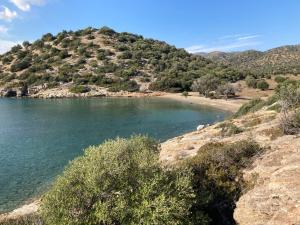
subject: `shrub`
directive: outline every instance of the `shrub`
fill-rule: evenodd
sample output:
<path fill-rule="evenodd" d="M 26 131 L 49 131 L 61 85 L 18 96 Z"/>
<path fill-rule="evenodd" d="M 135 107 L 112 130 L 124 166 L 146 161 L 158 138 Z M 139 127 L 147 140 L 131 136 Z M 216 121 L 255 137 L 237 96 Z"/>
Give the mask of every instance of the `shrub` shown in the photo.
<path fill-rule="evenodd" d="M 298 111 L 286 115 L 281 118 L 281 123 L 282 129 L 284 133 L 285 134 L 290 135 L 294 135 L 300 133 L 300 112 Z"/>
<path fill-rule="evenodd" d="M 252 76 L 247 76 L 245 79 L 246 85 L 249 87 L 253 88 L 257 88 L 257 80 Z"/>
<path fill-rule="evenodd" d="M 207 75 L 200 78 L 193 82 L 192 87 L 191 87 L 193 91 L 199 92 L 199 94 L 202 94 L 208 97 L 209 93 L 213 91 L 216 91 L 218 87 L 221 84 L 221 80 L 217 77 L 214 75 Z"/>
<path fill-rule="evenodd" d="M 185 92 L 182 92 L 182 96 L 187 97 L 189 96 L 189 93 L 187 91 L 183 91 Z"/>
<path fill-rule="evenodd" d="M 228 84 L 222 84 L 224 85 L 220 85 L 217 89 L 217 94 L 221 96 L 225 96 L 227 98 L 225 99 L 235 97 L 236 93 L 235 89 L 232 85 Z"/>
<path fill-rule="evenodd" d="M 243 129 L 239 127 L 232 123 L 226 122 L 223 123 L 218 126 L 218 128 L 221 128 L 221 135 L 224 136 L 230 136 L 241 133 L 244 131 Z"/>
<path fill-rule="evenodd" d="M 86 224 L 92 225 L 101 224 L 105 225 L 118 224 L 164 224 L 169 225 L 178 224 L 186 224 L 186 222 L 191 204 L 194 196 L 190 179 L 190 173 L 185 169 L 181 171 L 175 170 L 163 170 L 159 163 L 159 151 L 156 142 L 144 136 L 135 136 L 128 139 L 119 139 L 108 141 L 99 146 L 92 146 L 85 150 L 84 156 L 74 159 L 65 170 L 62 176 L 58 178 L 48 193 L 44 196 L 41 208 L 41 213 L 46 223 L 53 224 L 71 224 L 75 225 Z"/>
<path fill-rule="evenodd" d="M 127 91 L 132 92 L 139 91 L 139 86 L 136 81 L 132 80 L 128 80 L 130 81 L 118 81 L 118 82 L 113 84 L 113 85 L 107 90 L 112 92 Z"/>
<path fill-rule="evenodd" d="M 249 102 L 242 105 L 239 110 L 235 113 L 233 117 L 236 118 L 246 114 L 250 112 L 254 112 L 260 110 L 263 106 L 264 108 L 265 102 L 261 99 L 254 99 L 250 101 Z"/>
<path fill-rule="evenodd" d="M 10 67 L 11 72 L 16 72 L 21 71 L 27 68 L 31 65 L 31 59 L 27 58 L 24 58 L 23 60 L 15 62 L 12 66 L 11 64 L 11 69 Z"/>
<path fill-rule="evenodd" d="M 60 52 L 59 55 L 60 59 L 64 59 L 70 56 L 67 50 L 64 50 Z"/>
<path fill-rule="evenodd" d="M 282 76 L 278 76 L 280 75 L 276 76 L 274 80 L 276 81 L 274 82 L 281 83 L 282 83 L 287 80 L 287 78 Z"/>
<path fill-rule="evenodd" d="M 98 30 L 99 34 L 104 34 L 105 35 L 112 36 L 117 33 L 112 29 L 108 27 L 105 26 L 103 27 L 100 29 L 99 28 L 99 32 Z"/>
<path fill-rule="evenodd" d="M 261 90 L 267 90 L 269 88 L 269 84 L 264 80 L 261 80 L 257 82 L 257 88 Z"/>
<path fill-rule="evenodd" d="M 235 203 L 239 198 L 247 186 L 247 182 L 243 178 L 243 169 L 250 165 L 253 161 L 254 157 L 262 152 L 263 150 L 256 142 L 249 140 L 244 140 L 232 144 L 224 143 L 209 143 L 201 147 L 195 157 L 186 160 L 184 164 L 191 168 L 193 175 L 193 183 L 194 191 L 196 194 L 196 202 L 191 209 L 192 223 L 197 224 L 208 224 L 235 224 L 233 217 L 233 211 L 235 207 Z M 204 219 L 206 215 L 206 222 L 198 219 L 200 217 Z"/>
<path fill-rule="evenodd" d="M 69 89 L 70 92 L 75 93 L 86 93 L 90 91 L 90 88 L 86 86 L 78 85 L 76 86 L 74 86 Z"/>

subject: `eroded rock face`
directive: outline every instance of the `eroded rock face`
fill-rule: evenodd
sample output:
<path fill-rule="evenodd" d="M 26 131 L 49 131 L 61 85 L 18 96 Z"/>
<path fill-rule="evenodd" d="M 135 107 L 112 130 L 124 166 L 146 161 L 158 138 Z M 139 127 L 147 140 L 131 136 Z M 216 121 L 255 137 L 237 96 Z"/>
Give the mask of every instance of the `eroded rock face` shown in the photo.
<path fill-rule="evenodd" d="M 242 195 L 236 204 L 236 208 L 234 212 L 234 218 L 238 225 L 300 225 L 300 136 L 281 136 L 274 140 L 267 131 L 280 126 L 280 118 L 278 114 L 275 119 L 271 119 L 277 114 L 270 111 L 261 111 L 254 114 L 250 114 L 238 119 L 230 120 L 234 124 L 245 129 L 245 131 L 236 135 L 229 137 L 224 137 L 220 136 L 220 129 L 217 124 L 179 137 L 174 138 L 162 143 L 162 150 L 160 154 L 161 161 L 166 164 L 172 164 L 183 159 L 196 155 L 200 147 L 209 142 L 226 142 L 230 143 L 250 138 L 258 142 L 261 146 L 266 148 L 265 152 L 255 160 L 252 166 L 244 172 L 245 179 L 251 181 L 255 181 L 253 188 Z"/>
<path fill-rule="evenodd" d="M 242 195 L 238 202 L 233 216 L 239 225 L 300 225 L 300 137 L 286 136 L 275 141 L 271 144 L 272 150 L 263 155 L 261 159 L 256 160 L 253 169 L 246 171 L 244 176 L 251 177 L 252 174 L 257 176 L 256 184 L 253 189 Z"/>

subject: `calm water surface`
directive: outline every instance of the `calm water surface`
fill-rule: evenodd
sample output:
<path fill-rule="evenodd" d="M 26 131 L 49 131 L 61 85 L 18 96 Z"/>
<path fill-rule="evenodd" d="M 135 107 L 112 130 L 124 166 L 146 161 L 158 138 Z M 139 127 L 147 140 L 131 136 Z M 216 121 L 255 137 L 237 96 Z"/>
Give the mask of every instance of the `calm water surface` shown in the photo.
<path fill-rule="evenodd" d="M 16 207 L 44 191 L 52 180 L 60 173 L 68 162 L 83 153 L 83 149 L 90 145 L 99 144 L 108 138 L 127 137 L 134 133 L 139 134 L 147 134 L 161 141 L 194 130 L 200 124 L 212 123 L 223 119 L 228 113 L 209 108 L 200 107 L 169 100 L 157 99 L 111 99 L 103 98 L 99 99 L 72 99 L 50 100 L 20 99 L 0 99 L 0 212 L 8 211 Z"/>

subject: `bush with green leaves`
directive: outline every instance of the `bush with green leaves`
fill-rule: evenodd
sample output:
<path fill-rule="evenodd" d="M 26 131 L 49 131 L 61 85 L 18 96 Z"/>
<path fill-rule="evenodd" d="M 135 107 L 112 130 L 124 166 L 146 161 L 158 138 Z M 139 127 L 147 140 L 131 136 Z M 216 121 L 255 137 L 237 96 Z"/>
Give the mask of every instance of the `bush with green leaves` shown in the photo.
<path fill-rule="evenodd" d="M 200 225 L 211 224 L 217 225 L 224 224 L 235 224 L 233 217 L 233 212 L 236 202 L 249 185 L 243 178 L 243 169 L 247 168 L 253 161 L 255 157 L 263 152 L 263 149 L 255 142 L 251 140 L 243 140 L 233 143 L 209 143 L 201 147 L 195 157 L 186 160 L 183 165 L 191 168 L 193 175 L 193 179 L 192 179 L 194 190 L 196 194 L 196 201 L 192 207 L 191 212 L 191 218 L 190 222 L 193 224 L 202 224 Z"/>
<path fill-rule="evenodd" d="M 216 76 L 212 74 L 209 74 L 197 79 L 197 80 L 194 81 L 191 87 L 193 91 L 198 92 L 203 95 L 207 97 L 209 96 L 210 92 L 215 91 L 216 91 L 218 87 L 221 83 L 221 80 Z"/>
<path fill-rule="evenodd" d="M 77 85 L 72 87 L 69 89 L 70 92 L 75 93 L 86 93 L 90 91 L 90 88 L 86 86 L 81 85 Z"/>
<path fill-rule="evenodd" d="M 247 76 L 245 79 L 246 85 L 249 87 L 253 88 L 257 88 L 257 79 L 256 79 L 252 76 Z"/>
<path fill-rule="evenodd" d="M 148 137 L 140 136 L 134 136 L 128 139 L 119 139 L 107 141 L 99 146 L 93 146 L 86 149 L 84 155 L 72 161 L 61 176 L 57 178 L 52 187 L 44 196 L 41 207 L 41 214 L 46 224 L 75 225 L 80 225 L 85 224 L 92 225 L 96 225 L 100 224 L 105 225 L 120 224 L 124 225 L 143 224 L 154 224 L 175 225 L 188 224 L 189 210 L 194 199 L 194 195 L 191 184 L 191 173 L 186 169 L 179 170 L 175 169 L 171 170 L 162 168 L 159 161 L 159 151 L 157 143 Z"/>
<path fill-rule="evenodd" d="M 140 87 L 135 80 L 128 80 L 126 81 L 118 81 L 114 83 L 111 84 L 108 90 L 109 91 L 114 92 L 125 91 L 132 92 L 139 91 L 139 87 Z"/>
<path fill-rule="evenodd" d="M 267 81 L 265 80 L 259 80 L 257 83 L 257 88 L 264 91 L 265 90 L 269 89 L 269 85 Z"/>
<path fill-rule="evenodd" d="M 227 99 L 228 98 L 232 98 L 236 96 L 236 91 L 234 87 L 230 84 L 226 83 L 228 84 L 225 84 L 218 86 L 217 91 L 216 89 L 217 95 L 222 96 L 223 96 Z"/>
<path fill-rule="evenodd" d="M 246 114 L 250 112 L 255 112 L 259 110 L 264 107 L 266 103 L 262 99 L 258 98 L 260 99 L 254 99 L 242 105 L 236 113 L 235 113 L 233 117 L 236 118 Z"/>
<path fill-rule="evenodd" d="M 221 124 L 217 127 L 220 128 L 221 128 L 221 135 L 224 136 L 230 136 L 241 133 L 244 131 L 243 129 L 230 122 L 225 122 Z"/>
<path fill-rule="evenodd" d="M 288 79 L 289 78 L 285 77 L 279 75 L 274 78 L 274 79 L 276 83 L 282 83 Z"/>

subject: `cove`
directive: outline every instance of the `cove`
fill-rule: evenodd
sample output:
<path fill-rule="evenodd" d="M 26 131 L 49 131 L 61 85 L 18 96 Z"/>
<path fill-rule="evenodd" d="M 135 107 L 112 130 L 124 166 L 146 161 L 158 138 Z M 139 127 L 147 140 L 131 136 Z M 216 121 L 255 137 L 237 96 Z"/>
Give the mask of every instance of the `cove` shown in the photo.
<path fill-rule="evenodd" d="M 58 99 L 54 100 L 28 99 L 0 99 L 0 212 L 5 212 L 14 209 L 26 201 L 42 193 L 70 161 L 83 153 L 83 149 L 91 145 L 97 145 L 108 139 L 119 137 L 128 137 L 133 134 L 146 134 L 160 141 L 168 139 L 196 129 L 199 124 L 210 124 L 223 119 L 231 113 L 207 107 L 192 105 L 171 100 L 155 98 L 92 98 L 90 99 Z"/>

